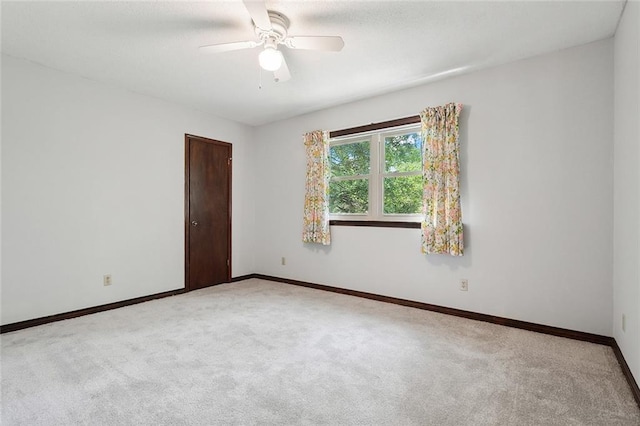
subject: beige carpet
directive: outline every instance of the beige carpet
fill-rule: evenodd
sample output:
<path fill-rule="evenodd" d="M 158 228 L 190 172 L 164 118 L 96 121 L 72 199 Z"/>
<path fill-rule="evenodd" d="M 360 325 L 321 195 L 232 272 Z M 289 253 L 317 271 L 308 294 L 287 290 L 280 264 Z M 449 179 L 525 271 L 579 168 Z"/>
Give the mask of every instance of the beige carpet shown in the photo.
<path fill-rule="evenodd" d="M 342 295 L 254 279 L 2 335 L 2 425 L 208 425 L 213 424 L 448 425 L 639 425 L 640 414 L 611 348 Z"/>

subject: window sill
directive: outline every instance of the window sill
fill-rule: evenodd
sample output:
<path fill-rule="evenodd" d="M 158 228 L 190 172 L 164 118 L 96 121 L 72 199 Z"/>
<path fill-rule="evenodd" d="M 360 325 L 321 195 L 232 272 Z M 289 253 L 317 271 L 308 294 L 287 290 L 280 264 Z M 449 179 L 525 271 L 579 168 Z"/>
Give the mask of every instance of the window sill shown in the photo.
<path fill-rule="evenodd" d="M 408 228 L 421 229 L 421 222 L 389 221 L 372 221 L 350 220 L 330 220 L 330 226 L 353 226 L 376 227 L 401 228 Z"/>

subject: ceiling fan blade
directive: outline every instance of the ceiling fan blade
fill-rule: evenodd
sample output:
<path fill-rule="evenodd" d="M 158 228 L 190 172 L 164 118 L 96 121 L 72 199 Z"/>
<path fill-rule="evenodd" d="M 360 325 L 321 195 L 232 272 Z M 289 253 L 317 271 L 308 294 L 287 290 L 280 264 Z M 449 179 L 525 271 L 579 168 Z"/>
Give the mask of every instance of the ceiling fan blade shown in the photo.
<path fill-rule="evenodd" d="M 288 81 L 291 77 L 290 71 L 289 70 L 285 59 L 283 55 L 283 57 L 281 66 L 278 70 L 274 71 L 274 76 L 275 82 L 283 82 Z"/>
<path fill-rule="evenodd" d="M 344 40 L 339 36 L 293 36 L 287 38 L 285 41 L 285 45 L 290 48 L 295 49 L 321 50 L 322 51 L 340 51 L 344 46 Z"/>
<path fill-rule="evenodd" d="M 235 42 L 215 44 L 211 45 L 200 46 L 199 49 L 206 53 L 219 53 L 224 52 L 244 49 L 253 48 L 259 45 L 260 43 L 253 41 L 243 41 L 239 42 Z"/>
<path fill-rule="evenodd" d="M 272 30 L 272 25 L 268 13 L 266 6 L 263 0 L 242 0 L 245 6 L 255 25 L 261 29 L 266 30 Z"/>

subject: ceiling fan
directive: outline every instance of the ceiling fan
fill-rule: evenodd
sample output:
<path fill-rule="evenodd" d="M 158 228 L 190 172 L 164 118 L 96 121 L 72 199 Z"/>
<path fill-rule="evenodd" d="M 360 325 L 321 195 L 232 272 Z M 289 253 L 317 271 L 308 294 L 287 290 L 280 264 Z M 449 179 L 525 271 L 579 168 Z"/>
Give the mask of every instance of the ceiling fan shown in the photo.
<path fill-rule="evenodd" d="M 290 79 L 291 75 L 285 60 L 278 46 L 285 46 L 291 49 L 300 49 L 326 51 L 340 51 L 344 46 L 344 40 L 339 36 L 288 36 L 289 21 L 286 16 L 278 12 L 267 9 L 264 1 L 256 0 L 242 0 L 252 20 L 257 40 L 224 43 L 201 46 L 200 51 L 212 53 L 217 53 L 263 46 L 263 50 L 259 53 L 259 62 L 261 67 L 268 71 L 274 71 L 275 82 L 283 82 Z"/>

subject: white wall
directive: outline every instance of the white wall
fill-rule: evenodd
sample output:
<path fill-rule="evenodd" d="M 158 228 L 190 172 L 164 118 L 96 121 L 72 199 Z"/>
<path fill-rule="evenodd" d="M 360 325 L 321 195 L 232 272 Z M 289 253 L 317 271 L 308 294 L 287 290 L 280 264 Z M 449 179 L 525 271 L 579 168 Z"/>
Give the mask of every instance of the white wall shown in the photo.
<path fill-rule="evenodd" d="M 237 276 L 253 272 L 252 228 L 254 207 L 251 195 L 253 177 L 248 146 L 251 129 L 246 126 L 23 61 L 2 56 L 2 324 L 9 323 L 156 293 L 184 287 L 184 134 L 188 133 L 233 143 L 233 275 Z M 101 278 L 108 273 L 112 274 L 113 285 L 104 288 Z"/>
<path fill-rule="evenodd" d="M 640 63 L 639 57 L 640 35 L 639 27 L 640 17 L 640 3 L 628 1 L 624 13 L 615 37 L 615 87 L 614 202 L 614 260 L 613 281 L 614 287 L 613 334 L 625 357 L 636 380 L 640 380 L 640 206 Z M 626 331 L 622 331 L 622 314 L 626 315 Z"/>
<path fill-rule="evenodd" d="M 257 167 L 256 198 L 256 272 L 380 294 L 605 335 L 612 335 L 612 269 L 613 41 L 607 40 L 497 67 L 259 127 L 255 130 Z M 420 254 L 420 230 L 358 227 L 333 227 L 330 248 L 301 243 L 305 161 L 301 134 L 316 129 L 335 130 L 417 114 L 422 108 L 452 101 L 465 104 L 461 120 L 462 202 L 467 248 L 464 258 Z M 469 292 L 458 291 L 460 278 L 469 278 Z M 279 264 L 282 256 L 287 257 L 287 266 Z"/>

